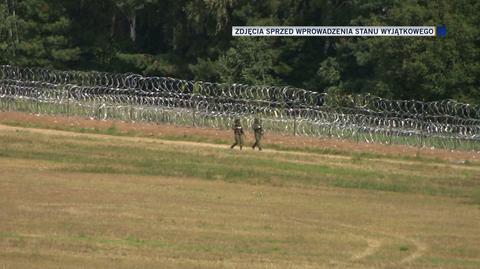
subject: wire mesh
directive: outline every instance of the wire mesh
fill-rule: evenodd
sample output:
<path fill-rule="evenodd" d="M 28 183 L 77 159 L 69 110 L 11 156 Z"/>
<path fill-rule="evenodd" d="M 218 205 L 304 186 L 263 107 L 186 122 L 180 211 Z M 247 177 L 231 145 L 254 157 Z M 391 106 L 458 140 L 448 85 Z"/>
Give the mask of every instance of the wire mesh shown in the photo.
<path fill-rule="evenodd" d="M 245 126 L 251 126 L 254 117 L 261 117 L 265 131 L 308 136 L 333 137 L 373 143 L 402 144 L 453 149 L 480 150 L 480 106 L 448 100 L 432 102 L 423 102 L 415 100 L 391 100 L 369 95 L 352 95 L 348 96 L 332 95 L 289 87 L 259 86 L 251 86 L 239 84 L 224 84 L 183 80 L 166 77 L 145 77 L 135 74 L 118 74 L 98 72 L 63 71 L 2 65 L 0 69 L 0 110 L 9 111 L 20 111 L 41 114 L 83 116 L 94 119 L 116 119 L 128 121 L 140 121 L 219 128 L 230 128 L 234 118 L 240 118 Z"/>

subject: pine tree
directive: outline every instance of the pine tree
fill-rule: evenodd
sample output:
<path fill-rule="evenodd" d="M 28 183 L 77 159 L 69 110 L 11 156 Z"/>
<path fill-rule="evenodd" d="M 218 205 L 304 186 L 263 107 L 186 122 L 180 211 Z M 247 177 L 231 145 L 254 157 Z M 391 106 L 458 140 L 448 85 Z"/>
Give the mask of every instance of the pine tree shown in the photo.
<path fill-rule="evenodd" d="M 0 12 L 2 19 L 0 22 L 0 35 L 7 38 L 2 38 L 0 42 L 0 48 L 2 52 L 0 55 L 0 61 L 15 65 L 30 66 L 50 66 L 59 67 L 77 60 L 80 54 L 80 49 L 72 46 L 68 36 L 68 32 L 70 25 L 70 21 L 65 15 L 62 6 L 51 1 L 39 0 L 25 0 L 21 1 L 13 0 L 5 0 L 0 6 Z"/>

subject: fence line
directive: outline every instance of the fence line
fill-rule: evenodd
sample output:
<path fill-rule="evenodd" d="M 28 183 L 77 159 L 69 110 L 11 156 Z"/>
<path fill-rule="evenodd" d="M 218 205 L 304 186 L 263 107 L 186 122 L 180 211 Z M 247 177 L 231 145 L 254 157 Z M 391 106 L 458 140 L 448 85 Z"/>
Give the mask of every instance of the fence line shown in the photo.
<path fill-rule="evenodd" d="M 23 68 L 11 66 L 0 66 L 0 110 L 21 111 L 42 114 L 83 116 L 96 119 L 117 119 L 131 121 L 157 122 L 204 127 L 229 128 L 234 118 L 240 117 L 245 125 L 250 126 L 254 117 L 261 117 L 266 131 L 292 134 L 350 139 L 357 141 L 384 143 L 393 143 L 454 149 L 480 150 L 480 106 L 460 103 L 450 100 L 434 102 L 424 102 L 413 100 L 391 100 L 369 95 L 336 96 L 288 87 L 260 86 L 251 86 L 238 84 L 223 84 L 158 77 L 144 77 L 134 74 L 116 74 L 96 72 L 62 71 L 33 68 Z"/>

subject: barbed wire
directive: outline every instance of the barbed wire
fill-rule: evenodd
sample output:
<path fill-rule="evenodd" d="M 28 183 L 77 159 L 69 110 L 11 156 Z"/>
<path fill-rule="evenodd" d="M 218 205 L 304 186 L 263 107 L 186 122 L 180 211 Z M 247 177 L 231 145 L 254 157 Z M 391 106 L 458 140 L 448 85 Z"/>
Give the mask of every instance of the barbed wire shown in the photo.
<path fill-rule="evenodd" d="M 352 95 L 348 96 L 332 95 L 288 87 L 262 86 L 251 86 L 239 84 L 224 84 L 182 80 L 166 77 L 145 77 L 135 74 L 117 74 L 98 72 L 64 71 L 7 66 L 0 66 L 0 108 L 5 108 L 52 114 L 67 113 L 95 118 L 169 122 L 177 124 L 188 124 L 224 128 L 230 125 L 231 118 L 241 117 L 247 125 L 255 117 L 261 117 L 272 131 L 318 136 L 332 136 L 342 138 L 352 138 L 369 142 L 382 142 L 426 145 L 426 138 L 443 139 L 439 146 L 447 147 L 456 146 L 455 140 L 467 143 L 480 143 L 480 106 L 461 103 L 451 100 L 445 100 L 433 102 L 423 102 L 415 100 L 391 100 L 370 95 Z"/>

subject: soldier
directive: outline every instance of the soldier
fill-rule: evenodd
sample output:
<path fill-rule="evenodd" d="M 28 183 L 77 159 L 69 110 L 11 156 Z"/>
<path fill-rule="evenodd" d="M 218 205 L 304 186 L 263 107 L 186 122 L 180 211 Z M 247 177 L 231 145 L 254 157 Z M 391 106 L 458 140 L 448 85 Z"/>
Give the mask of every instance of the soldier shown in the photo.
<path fill-rule="evenodd" d="M 240 147 L 240 149 L 241 151 L 243 146 L 244 140 L 244 132 L 240 122 L 240 119 L 236 118 L 234 122 L 234 127 L 232 128 L 234 131 L 235 142 L 232 146 L 231 144 L 231 149 L 232 149 L 237 145 L 241 146 Z"/>
<path fill-rule="evenodd" d="M 261 140 L 264 132 L 259 119 L 257 118 L 255 118 L 252 127 L 253 128 L 255 135 L 255 142 L 252 147 L 252 149 L 255 149 L 255 147 L 258 147 L 259 150 L 262 151 Z"/>

